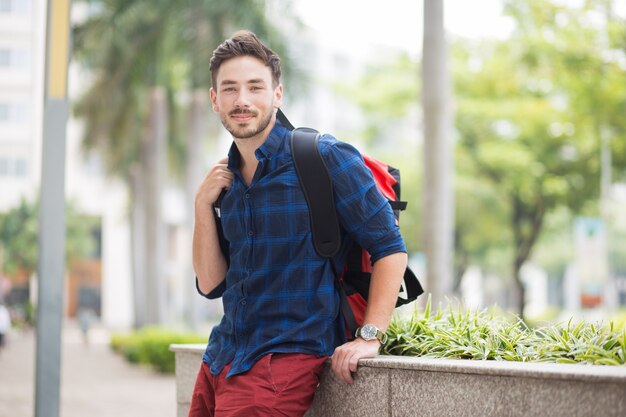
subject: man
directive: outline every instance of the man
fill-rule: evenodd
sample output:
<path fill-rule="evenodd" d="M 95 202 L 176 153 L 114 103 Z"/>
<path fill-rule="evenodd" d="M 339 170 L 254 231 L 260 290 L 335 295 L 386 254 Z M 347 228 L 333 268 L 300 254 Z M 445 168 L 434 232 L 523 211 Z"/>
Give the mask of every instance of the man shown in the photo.
<path fill-rule="evenodd" d="M 189 416 L 301 416 L 310 407 L 325 360 L 331 355 L 333 373 L 347 383 L 352 383 L 359 359 L 376 356 L 381 345 L 377 338 L 359 337 L 348 343 L 339 309 L 340 299 L 335 287 L 335 271 L 343 268 L 351 242 L 356 241 L 372 254 L 373 269 L 368 307 L 364 321 L 384 333 L 388 325 L 407 262 L 406 250 L 387 200 L 380 194 L 360 155 L 354 148 L 327 135 L 320 137 L 319 148 L 332 177 L 336 206 L 343 232 L 342 251 L 332 259 L 322 258 L 316 253 L 312 242 L 308 209 L 291 157 L 290 132 L 276 120 L 276 112 L 282 103 L 283 91 L 279 57 L 250 32 L 242 31 L 225 41 L 214 51 L 210 66 L 212 81 L 210 95 L 213 108 L 234 139 L 229 155 L 214 166 L 204 179 L 196 195 L 193 257 L 198 292 L 209 298 L 223 297 L 224 317 L 212 331 L 193 394 Z M 220 249 L 213 206 L 224 189 L 220 212 L 224 235 L 229 242 L 229 254 L 226 258 Z"/>

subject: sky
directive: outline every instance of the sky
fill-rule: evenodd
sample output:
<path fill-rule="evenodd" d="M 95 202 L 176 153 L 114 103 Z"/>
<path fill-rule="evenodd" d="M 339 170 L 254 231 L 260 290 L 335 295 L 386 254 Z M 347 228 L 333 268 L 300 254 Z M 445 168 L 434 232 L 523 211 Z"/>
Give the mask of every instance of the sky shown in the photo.
<path fill-rule="evenodd" d="M 296 10 L 306 24 L 325 33 L 335 39 L 342 39 L 347 43 L 359 35 L 372 42 L 401 48 L 412 54 L 418 53 L 421 48 L 423 0 L 417 0 L 325 0 L 296 0 Z M 446 29 L 450 34 L 473 38 L 486 37 L 504 37 L 510 32 L 512 25 L 509 19 L 502 16 L 502 0 L 482 0 L 478 1 L 462 0 L 444 0 L 444 22 Z"/>

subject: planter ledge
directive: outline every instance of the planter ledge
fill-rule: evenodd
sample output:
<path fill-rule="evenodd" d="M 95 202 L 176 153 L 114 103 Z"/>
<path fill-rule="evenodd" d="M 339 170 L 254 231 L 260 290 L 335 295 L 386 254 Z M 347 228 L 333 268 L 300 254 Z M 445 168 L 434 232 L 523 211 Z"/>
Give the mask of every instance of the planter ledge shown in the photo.
<path fill-rule="evenodd" d="M 394 356 L 380 356 L 374 359 L 361 360 L 354 384 L 348 385 L 336 379 L 327 366 L 324 371 L 314 403 L 306 417 L 347 417 L 480 416 L 535 416 L 566 417 L 587 416 L 626 417 L 626 366 L 606 366 L 459 360 L 434 359 Z M 173 345 L 169 348 L 175 352 L 178 416 L 186 417 L 195 380 L 206 345 Z"/>

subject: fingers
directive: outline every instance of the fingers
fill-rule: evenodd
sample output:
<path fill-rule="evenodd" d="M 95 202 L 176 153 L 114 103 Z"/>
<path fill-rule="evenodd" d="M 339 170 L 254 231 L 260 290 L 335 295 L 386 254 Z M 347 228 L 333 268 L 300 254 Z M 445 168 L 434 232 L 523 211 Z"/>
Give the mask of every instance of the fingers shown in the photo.
<path fill-rule="evenodd" d="M 221 164 L 219 163 L 214 165 L 210 172 L 206 175 L 205 181 L 209 182 L 211 186 L 222 188 L 229 188 L 232 183 L 234 176 L 233 172 L 228 169 L 226 164 Z"/>
<path fill-rule="evenodd" d="M 349 384 L 353 382 L 353 378 L 351 372 L 351 360 L 358 364 L 358 359 L 354 360 L 353 359 L 355 352 L 348 348 L 344 348 L 345 345 L 337 348 L 333 354 L 331 363 L 334 374 L 341 380 Z M 352 367 L 356 372 L 356 364 Z"/>
<path fill-rule="evenodd" d="M 341 380 L 347 383 L 354 382 L 353 373 L 357 371 L 359 359 L 376 357 L 380 346 L 378 341 L 365 341 L 361 339 L 357 339 L 336 348 L 332 356 L 332 369 L 335 375 Z"/>
<path fill-rule="evenodd" d="M 228 158 L 223 158 L 215 164 L 213 166 L 206 175 L 200 185 L 196 194 L 196 202 L 202 206 L 207 207 L 214 203 L 218 198 L 223 189 L 228 189 L 232 184 L 234 177 L 233 172 L 228 169 Z"/>

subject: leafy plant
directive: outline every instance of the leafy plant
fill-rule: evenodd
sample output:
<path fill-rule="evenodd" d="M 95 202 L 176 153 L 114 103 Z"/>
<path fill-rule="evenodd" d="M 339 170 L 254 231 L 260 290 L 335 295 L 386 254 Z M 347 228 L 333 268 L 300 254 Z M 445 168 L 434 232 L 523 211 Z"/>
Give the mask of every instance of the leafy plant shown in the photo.
<path fill-rule="evenodd" d="M 423 312 L 416 309 L 410 317 L 406 318 L 395 317 L 388 329 L 389 340 L 382 350 L 382 354 L 439 358 L 485 360 L 499 360 L 525 362 L 575 363 L 605 365 L 626 365 L 626 329 L 615 327 L 612 322 L 607 326 L 582 321 L 575 323 L 571 320 L 565 323 L 533 329 L 529 328 L 518 316 L 502 314 L 495 309 L 476 311 L 464 310 L 460 307 L 449 307 L 445 310 L 438 309 L 433 315 L 430 297 Z"/>
<path fill-rule="evenodd" d="M 170 344 L 202 343 L 206 343 L 207 339 L 206 336 L 156 327 L 147 327 L 140 330 L 125 334 L 116 334 L 111 337 L 110 345 L 113 350 L 123 355 L 129 362 L 133 363 L 149 365 L 158 371 L 164 373 L 173 373 L 175 369 L 175 362 L 174 353 L 169 350 Z"/>

